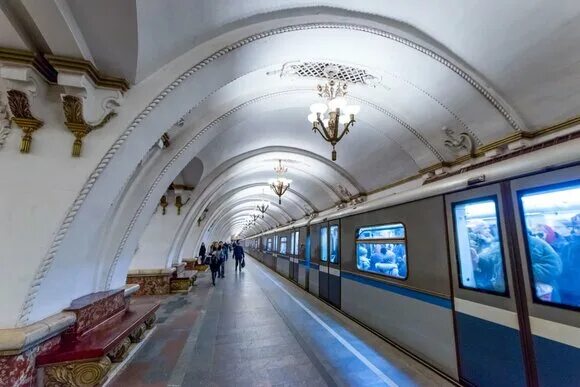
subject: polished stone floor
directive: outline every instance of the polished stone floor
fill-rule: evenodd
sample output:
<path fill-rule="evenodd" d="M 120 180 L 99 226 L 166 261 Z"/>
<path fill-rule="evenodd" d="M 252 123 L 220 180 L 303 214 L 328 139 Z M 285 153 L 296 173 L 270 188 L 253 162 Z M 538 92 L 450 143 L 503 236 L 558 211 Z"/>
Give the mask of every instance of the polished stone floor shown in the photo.
<path fill-rule="evenodd" d="M 201 274 L 191 294 L 156 297 L 163 303 L 159 310 L 157 329 L 109 386 L 380 386 L 445 386 L 448 382 L 326 305 L 252 259 L 247 259 L 247 265 L 242 273 L 234 273 L 232 261 L 227 262 L 225 277 L 212 286 L 209 272 Z"/>

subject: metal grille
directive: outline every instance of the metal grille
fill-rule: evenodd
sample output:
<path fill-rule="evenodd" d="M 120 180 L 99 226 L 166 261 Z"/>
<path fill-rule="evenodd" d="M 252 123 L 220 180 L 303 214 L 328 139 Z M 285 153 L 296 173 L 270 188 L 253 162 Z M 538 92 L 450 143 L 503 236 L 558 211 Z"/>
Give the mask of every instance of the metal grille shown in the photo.
<path fill-rule="evenodd" d="M 281 72 L 281 76 L 293 76 L 314 78 L 321 79 L 335 79 L 343 82 L 367 85 L 374 83 L 379 79 L 370 73 L 367 70 L 348 66 L 329 62 L 291 62 L 284 65 Z"/>

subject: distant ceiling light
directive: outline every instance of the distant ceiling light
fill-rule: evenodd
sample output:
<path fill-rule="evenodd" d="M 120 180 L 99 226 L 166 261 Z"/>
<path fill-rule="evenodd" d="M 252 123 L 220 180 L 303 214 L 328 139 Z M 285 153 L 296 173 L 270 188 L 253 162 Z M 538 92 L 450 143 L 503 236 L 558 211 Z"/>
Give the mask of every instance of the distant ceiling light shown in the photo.
<path fill-rule="evenodd" d="M 267 210 L 268 210 L 269 206 L 269 202 L 265 200 L 261 200 L 257 205 L 257 209 L 261 214 L 261 218 L 264 218 L 264 215 Z"/>
<path fill-rule="evenodd" d="M 335 146 L 349 131 L 350 126 L 355 123 L 355 115 L 359 114 L 360 108 L 358 105 L 348 105 L 345 97 L 347 93 L 347 84 L 343 82 L 337 81 L 330 79 L 326 85 L 318 85 L 318 95 L 326 99 L 327 103 L 315 103 L 310 106 L 311 113 L 307 118 L 313 124 L 312 128 L 314 132 L 319 132 L 323 139 L 332 145 L 332 160 L 336 161 L 336 153 Z M 339 124 L 343 125 L 342 133 L 339 130 Z M 324 115 L 328 110 L 328 118 Z"/>
<path fill-rule="evenodd" d="M 270 187 L 279 198 L 279 204 L 281 204 L 281 198 L 284 194 L 290 187 L 291 180 L 282 177 L 284 173 L 286 173 L 288 169 L 282 165 L 282 161 L 279 160 L 278 166 L 273 169 L 277 173 L 277 178 L 269 181 Z"/>

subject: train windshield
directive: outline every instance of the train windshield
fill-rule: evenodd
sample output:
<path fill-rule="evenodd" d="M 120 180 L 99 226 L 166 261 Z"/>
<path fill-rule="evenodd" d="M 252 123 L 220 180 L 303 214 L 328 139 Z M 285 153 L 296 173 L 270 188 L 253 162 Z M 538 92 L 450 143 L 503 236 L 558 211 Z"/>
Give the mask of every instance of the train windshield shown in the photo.
<path fill-rule="evenodd" d="M 403 224 L 399 223 L 393 224 L 362 227 L 357 230 L 356 241 L 357 267 L 359 270 L 401 279 L 407 279 L 407 255 L 405 233 L 405 228 Z"/>
<path fill-rule="evenodd" d="M 506 294 L 506 286 L 503 253 L 498 222 L 496 198 L 487 198 L 479 200 L 455 204 L 453 210 L 457 254 L 460 276 L 460 286 L 481 291 L 502 294 Z"/>
<path fill-rule="evenodd" d="M 330 262 L 335 264 L 339 262 L 339 234 L 338 229 L 339 229 L 338 225 L 332 225 L 330 228 Z"/>
<path fill-rule="evenodd" d="M 531 273 L 534 283 L 535 297 L 537 301 L 564 305 L 576 308 L 580 307 L 580 182 L 575 185 L 555 188 L 549 187 L 520 195 L 521 205 L 524 217 L 524 221 L 528 258 Z"/>
<path fill-rule="evenodd" d="M 328 258 L 328 228 L 323 226 L 320 230 L 320 255 L 321 261 L 327 262 Z"/>

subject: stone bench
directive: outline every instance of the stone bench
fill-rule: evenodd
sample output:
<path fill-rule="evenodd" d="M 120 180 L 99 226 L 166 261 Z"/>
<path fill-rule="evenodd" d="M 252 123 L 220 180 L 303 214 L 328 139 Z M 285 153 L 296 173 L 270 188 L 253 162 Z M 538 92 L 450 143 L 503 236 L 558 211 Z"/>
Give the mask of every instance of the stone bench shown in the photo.
<path fill-rule="evenodd" d="M 171 293 L 187 293 L 190 291 L 196 280 L 198 271 L 196 270 L 182 270 L 179 274 L 176 272 L 170 281 Z"/>
<path fill-rule="evenodd" d="M 98 293 L 75 300 L 66 311 L 73 312 L 77 315 L 77 322 L 63 333 L 59 344 L 47 352 L 40 355 L 36 358 L 36 365 L 44 371 L 43 378 L 44 386 L 96 386 L 102 384 L 115 363 L 121 362 L 133 348 L 135 343 L 140 342 L 154 325 L 159 304 L 155 302 L 129 303 L 123 290 Z"/>

